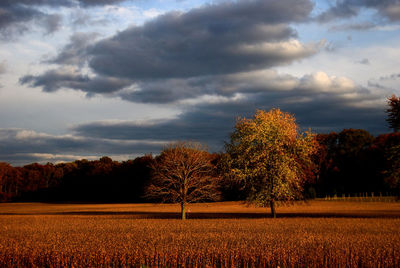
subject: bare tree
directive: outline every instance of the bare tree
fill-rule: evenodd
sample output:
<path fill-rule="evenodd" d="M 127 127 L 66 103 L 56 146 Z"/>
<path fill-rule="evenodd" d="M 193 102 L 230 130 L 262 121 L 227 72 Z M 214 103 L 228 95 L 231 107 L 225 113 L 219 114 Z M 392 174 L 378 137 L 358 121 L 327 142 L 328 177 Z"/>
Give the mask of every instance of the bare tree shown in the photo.
<path fill-rule="evenodd" d="M 165 148 L 152 166 L 153 174 L 151 182 L 147 189 L 146 196 L 153 199 L 158 199 L 164 202 L 180 203 L 181 207 L 181 218 L 186 220 L 186 204 L 202 201 L 213 201 L 218 200 L 220 195 L 218 189 L 219 178 L 217 175 L 215 167 L 212 163 L 212 157 L 199 143 L 185 142 L 180 142 L 171 145 Z"/>

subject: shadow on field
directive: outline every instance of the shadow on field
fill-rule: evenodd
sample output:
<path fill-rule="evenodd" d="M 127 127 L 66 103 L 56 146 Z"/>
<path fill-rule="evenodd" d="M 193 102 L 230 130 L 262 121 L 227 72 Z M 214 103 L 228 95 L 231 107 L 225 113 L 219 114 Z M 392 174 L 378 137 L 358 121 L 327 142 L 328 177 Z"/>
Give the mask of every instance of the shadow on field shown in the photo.
<path fill-rule="evenodd" d="M 60 215 L 93 216 L 128 216 L 128 218 L 137 219 L 180 219 L 180 213 L 168 212 L 155 212 L 133 211 L 121 211 L 117 212 L 111 211 L 73 211 L 69 212 L 23 213 L 0 213 L 0 215 Z M 366 211 L 356 213 L 346 212 L 341 213 L 337 212 L 311 213 L 278 213 L 276 218 L 400 218 L 400 211 L 384 210 L 379 212 L 375 211 L 370 212 Z M 271 215 L 267 213 L 242 213 L 206 212 L 192 212 L 187 214 L 187 219 L 250 219 L 271 218 Z"/>

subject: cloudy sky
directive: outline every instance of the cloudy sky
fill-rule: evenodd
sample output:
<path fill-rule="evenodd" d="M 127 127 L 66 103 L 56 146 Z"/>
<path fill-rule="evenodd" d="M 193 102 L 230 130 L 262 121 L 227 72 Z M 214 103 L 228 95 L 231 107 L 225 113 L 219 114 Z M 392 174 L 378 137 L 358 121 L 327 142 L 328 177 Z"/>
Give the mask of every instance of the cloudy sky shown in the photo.
<path fill-rule="evenodd" d="M 301 127 L 322 133 L 350 128 L 366 129 L 375 135 L 389 131 L 385 119 L 386 98 L 400 92 L 400 0 L 135 0 L 0 0 L 0 160 L 17 165 L 98 158 L 107 155 L 116 160 L 125 160 L 149 153 L 157 154 L 164 144 L 180 140 L 195 140 L 207 144 L 211 151 L 222 151 L 237 117 L 249 117 L 258 109 L 267 110 L 278 107 L 295 115 Z"/>

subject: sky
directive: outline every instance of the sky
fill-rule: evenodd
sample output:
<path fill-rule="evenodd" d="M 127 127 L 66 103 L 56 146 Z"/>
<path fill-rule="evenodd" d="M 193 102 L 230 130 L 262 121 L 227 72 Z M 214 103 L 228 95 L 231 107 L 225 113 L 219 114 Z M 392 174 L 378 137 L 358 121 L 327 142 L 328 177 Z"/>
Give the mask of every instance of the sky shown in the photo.
<path fill-rule="evenodd" d="M 205 144 L 213 152 L 222 152 L 238 117 L 251 117 L 257 109 L 267 110 L 277 108 L 293 114 L 302 130 L 310 129 L 319 134 L 351 128 L 364 129 L 375 135 L 390 132 L 385 119 L 386 99 L 393 94 L 400 95 L 400 0 L 144 0 L 1 0 L 0 5 L 0 160 L 18 166 L 34 162 L 53 163 L 83 159 L 94 160 L 106 155 L 119 162 L 147 154 L 157 155 L 166 144 L 184 140 L 197 141 Z"/>

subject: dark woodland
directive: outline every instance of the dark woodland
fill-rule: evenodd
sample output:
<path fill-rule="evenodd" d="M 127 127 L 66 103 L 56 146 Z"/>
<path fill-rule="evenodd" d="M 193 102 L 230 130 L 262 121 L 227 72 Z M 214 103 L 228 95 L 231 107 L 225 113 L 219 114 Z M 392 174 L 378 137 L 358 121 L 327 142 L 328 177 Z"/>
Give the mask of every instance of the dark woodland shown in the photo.
<path fill-rule="evenodd" d="M 94 161 L 80 160 L 68 163 L 55 164 L 49 163 L 43 165 L 36 163 L 20 167 L 14 167 L 6 163 L 0 163 L 0 201 L 7 201 L 78 202 L 146 202 L 145 193 L 145 188 L 150 182 L 152 171 L 151 167 L 158 158 L 151 155 L 147 155 L 130 161 L 117 162 L 106 156 Z M 399 181 L 391 177 L 392 170 L 398 161 L 397 157 L 391 157 L 393 149 L 400 145 L 400 132 L 384 134 L 375 137 L 366 131 L 358 129 L 345 129 L 339 133 L 319 134 L 315 137 L 319 143 L 319 150 L 314 159 L 316 167 L 313 172 L 308 173 L 309 179 L 304 191 L 305 196 L 309 198 L 348 194 L 354 195 L 365 192 L 379 194 L 399 194 Z M 241 186 L 227 178 L 222 178 L 219 185 L 223 200 L 243 200 L 246 195 L 243 191 Z M 210 155 L 216 168 L 221 171 L 221 166 L 219 162 L 223 153 Z"/>

